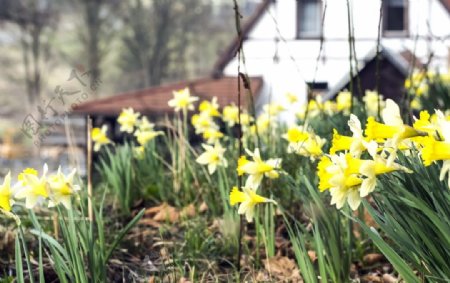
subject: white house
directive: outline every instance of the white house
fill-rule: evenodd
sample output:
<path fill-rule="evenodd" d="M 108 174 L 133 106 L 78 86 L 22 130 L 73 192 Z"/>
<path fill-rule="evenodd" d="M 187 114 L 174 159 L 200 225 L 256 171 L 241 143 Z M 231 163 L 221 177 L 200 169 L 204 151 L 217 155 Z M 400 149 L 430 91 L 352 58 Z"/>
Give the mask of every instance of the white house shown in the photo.
<path fill-rule="evenodd" d="M 305 101 L 307 90 L 306 83 L 321 92 L 327 97 L 331 97 L 331 92 L 345 85 L 349 78 L 349 36 L 347 0 L 264 0 L 243 28 L 243 48 L 246 64 L 241 66 L 241 70 L 247 72 L 251 76 L 262 76 L 264 80 L 264 90 L 259 97 L 259 104 L 269 101 L 284 103 L 284 93 L 289 91 L 297 94 L 301 102 Z M 355 51 L 359 69 L 363 68 L 376 54 L 380 11 L 382 11 L 381 32 L 381 41 L 382 49 L 388 59 L 404 74 L 410 67 L 411 60 L 405 60 L 405 54 L 419 63 L 427 64 L 430 70 L 437 70 L 441 72 L 448 72 L 450 43 L 450 0 L 349 0 L 355 45 Z M 239 41 L 236 39 L 218 60 L 213 71 L 213 76 L 237 76 L 238 62 L 235 56 Z M 294 111 L 288 111 L 284 119 L 289 120 L 294 119 Z M 323 42 L 321 56 L 317 61 L 322 38 Z M 291 105 L 292 110 L 299 105 Z"/>

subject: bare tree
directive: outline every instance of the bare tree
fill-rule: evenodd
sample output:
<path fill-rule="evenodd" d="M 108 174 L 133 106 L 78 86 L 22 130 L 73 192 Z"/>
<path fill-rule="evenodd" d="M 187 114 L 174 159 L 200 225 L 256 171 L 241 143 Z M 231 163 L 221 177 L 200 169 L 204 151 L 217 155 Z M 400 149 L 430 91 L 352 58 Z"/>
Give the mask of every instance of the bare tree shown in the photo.
<path fill-rule="evenodd" d="M 87 62 L 86 62 L 90 72 L 90 78 L 92 82 L 96 82 L 101 79 L 101 64 L 108 51 L 106 47 L 115 34 L 114 26 L 117 21 L 116 12 L 120 7 L 120 0 L 80 0 L 73 3 L 76 5 L 80 5 L 83 21 L 83 27 L 80 31 L 79 35 L 83 44 L 83 48 L 87 56 Z"/>
<path fill-rule="evenodd" d="M 166 0 L 155 0 L 146 5 L 142 0 L 128 1 L 126 7 L 127 13 L 124 18 L 125 27 L 128 27 L 123 37 L 123 41 L 126 51 L 122 55 L 122 68 L 133 75 L 138 74 L 134 87 L 146 87 L 160 84 L 165 79 L 172 77 L 180 78 L 185 74 L 186 58 L 186 51 L 189 45 L 195 39 L 194 32 L 201 24 L 205 25 L 208 15 L 201 0 L 188 0 L 184 1 Z"/>
<path fill-rule="evenodd" d="M 12 23 L 18 26 L 20 31 L 20 39 L 24 68 L 24 77 L 27 93 L 28 101 L 30 105 L 35 105 L 40 98 L 42 89 L 41 83 L 43 42 L 43 34 L 45 29 L 55 23 L 56 18 L 56 13 L 52 6 L 50 1 L 40 0 L 42 1 L 30 0 L 0 0 L 0 5 L 2 8 L 0 14 L 0 21 L 4 21 Z"/>

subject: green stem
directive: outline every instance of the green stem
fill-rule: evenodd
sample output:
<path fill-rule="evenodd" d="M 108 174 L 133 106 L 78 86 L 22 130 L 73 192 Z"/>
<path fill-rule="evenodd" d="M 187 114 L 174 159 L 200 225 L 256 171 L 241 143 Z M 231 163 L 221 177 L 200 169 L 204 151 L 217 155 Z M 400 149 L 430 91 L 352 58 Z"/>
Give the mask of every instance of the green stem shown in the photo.
<path fill-rule="evenodd" d="M 26 262 L 29 273 L 30 281 L 32 283 L 34 283 L 34 280 L 30 262 L 30 258 L 29 254 L 28 249 L 25 242 L 25 238 L 22 225 L 19 225 L 19 232 L 23 248 Z"/>

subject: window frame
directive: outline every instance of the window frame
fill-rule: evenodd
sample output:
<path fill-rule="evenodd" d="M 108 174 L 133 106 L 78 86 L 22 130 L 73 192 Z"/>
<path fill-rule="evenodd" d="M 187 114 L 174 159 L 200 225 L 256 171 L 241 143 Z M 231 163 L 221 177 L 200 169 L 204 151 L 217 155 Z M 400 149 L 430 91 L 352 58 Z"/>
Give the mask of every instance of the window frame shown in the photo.
<path fill-rule="evenodd" d="M 296 0 L 296 39 L 304 39 L 309 40 L 307 39 L 315 40 L 319 39 L 323 37 L 323 28 L 322 24 L 323 18 L 322 20 L 323 14 L 323 9 L 324 9 L 322 0 L 313 0 L 320 4 L 320 18 L 319 23 L 320 29 L 318 34 L 314 35 L 302 34 L 301 29 L 300 11 L 301 11 L 303 5 L 302 0 Z"/>
<path fill-rule="evenodd" d="M 409 37 L 409 0 L 403 0 L 404 5 L 404 9 L 403 13 L 404 13 L 403 21 L 404 29 L 402 30 L 389 30 L 387 29 L 389 13 L 388 12 L 388 1 L 384 0 L 386 1 L 381 2 L 383 3 L 383 8 L 382 31 L 382 35 L 385 37 Z"/>

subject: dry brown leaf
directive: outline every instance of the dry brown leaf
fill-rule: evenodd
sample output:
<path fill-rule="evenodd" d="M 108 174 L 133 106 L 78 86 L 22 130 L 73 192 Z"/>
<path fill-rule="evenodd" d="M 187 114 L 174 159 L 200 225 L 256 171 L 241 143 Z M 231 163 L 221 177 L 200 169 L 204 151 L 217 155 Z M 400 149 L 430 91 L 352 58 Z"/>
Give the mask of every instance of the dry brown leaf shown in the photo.
<path fill-rule="evenodd" d="M 367 265 L 372 265 L 379 262 L 384 260 L 385 259 L 383 255 L 382 254 L 374 253 L 368 253 L 370 254 L 366 254 L 363 258 L 363 262 Z"/>
<path fill-rule="evenodd" d="M 316 252 L 311 250 L 307 252 L 309 257 L 312 262 L 313 262 L 317 259 Z"/>
<path fill-rule="evenodd" d="M 183 208 L 183 209 L 180 214 L 181 216 L 186 217 L 194 217 L 196 214 L 195 206 L 192 204 L 191 204 L 187 206 Z"/>
<path fill-rule="evenodd" d="M 271 274 L 282 280 L 299 280 L 301 279 L 299 271 L 296 264 L 293 260 L 283 256 L 277 256 L 264 260 L 263 261 L 266 270 Z"/>
<path fill-rule="evenodd" d="M 148 283 L 155 283 L 155 277 L 153 276 L 152 275 L 149 279 Z"/>
<path fill-rule="evenodd" d="M 361 277 L 361 282 L 364 283 L 382 283 L 382 281 L 381 277 L 377 275 L 368 274 Z"/>
<path fill-rule="evenodd" d="M 180 277 L 179 283 L 193 283 L 191 281 L 183 277 L 181 279 Z"/>
<path fill-rule="evenodd" d="M 163 203 L 158 206 L 156 206 L 149 208 L 146 209 L 144 215 L 150 215 L 158 213 L 159 211 L 168 205 L 165 201 L 164 203 Z"/>
<path fill-rule="evenodd" d="M 398 278 L 394 277 L 393 275 L 387 274 L 383 274 L 382 278 L 382 282 L 387 283 L 394 283 L 398 281 Z"/>
<path fill-rule="evenodd" d="M 208 205 L 203 201 L 199 207 L 199 212 L 204 212 L 208 210 Z"/>
<path fill-rule="evenodd" d="M 153 218 L 153 220 L 163 222 L 168 220 L 169 221 L 172 223 L 174 223 L 178 220 L 180 215 L 179 211 L 175 208 L 167 204 L 165 204 L 165 206 L 160 209 L 159 212 L 157 212 Z"/>

